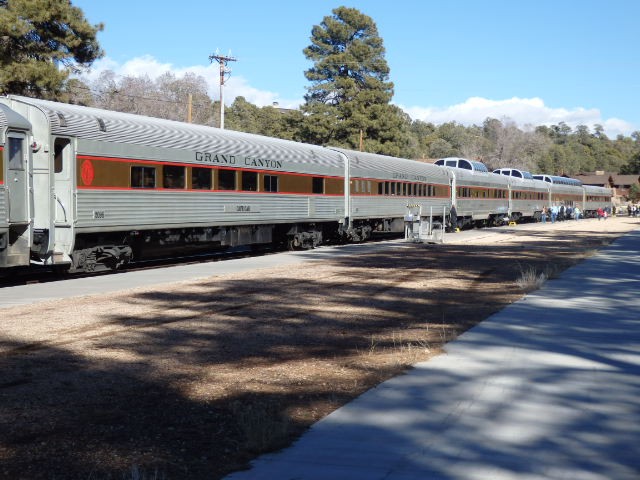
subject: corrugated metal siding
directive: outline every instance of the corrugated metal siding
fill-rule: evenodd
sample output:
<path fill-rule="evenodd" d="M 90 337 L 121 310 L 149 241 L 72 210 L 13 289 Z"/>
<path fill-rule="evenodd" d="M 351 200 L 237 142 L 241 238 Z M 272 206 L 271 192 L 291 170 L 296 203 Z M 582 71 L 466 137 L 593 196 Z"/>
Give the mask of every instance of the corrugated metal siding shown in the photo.
<path fill-rule="evenodd" d="M 443 206 L 445 206 L 447 214 L 451 205 L 449 199 L 433 199 L 408 197 L 398 196 L 400 197 L 375 196 L 369 197 L 354 196 L 351 201 L 353 218 L 365 218 L 404 217 L 407 211 L 407 205 L 421 205 L 423 215 L 429 214 L 429 207 L 433 207 L 433 215 L 442 213 Z"/>
<path fill-rule="evenodd" d="M 77 228 L 87 231 L 112 230 L 119 227 L 138 228 L 161 225 L 165 227 L 189 225 L 233 225 L 271 223 L 285 223 L 295 221 L 337 221 L 340 216 L 339 212 L 343 205 L 343 197 L 314 197 L 313 212 L 310 212 L 309 197 L 301 195 L 277 195 L 209 193 L 191 192 L 155 192 L 80 190 L 77 197 Z M 236 205 L 249 206 L 254 212 L 235 213 L 233 210 Z M 95 218 L 94 212 L 103 212 L 104 218 Z"/>
<path fill-rule="evenodd" d="M 512 212 L 517 212 L 521 213 L 525 216 L 531 216 L 537 211 L 541 211 L 545 203 L 543 200 L 527 200 L 513 199 L 512 202 Z"/>
<path fill-rule="evenodd" d="M 6 186 L 0 185 L 0 228 L 8 228 L 8 223 L 7 221 L 8 217 L 7 193 Z"/>
<path fill-rule="evenodd" d="M 6 116 L 4 110 L 0 108 L 0 131 L 3 131 L 6 126 L 8 125 L 8 121 Z M 2 145 L 4 141 L 4 138 L 0 138 L 0 145 Z"/>
<path fill-rule="evenodd" d="M 458 198 L 457 211 L 458 216 L 470 216 L 475 219 L 485 219 L 489 217 L 489 215 L 497 213 L 506 214 L 508 211 L 508 200 L 506 199 L 485 200 L 475 199 L 464 199 Z"/>

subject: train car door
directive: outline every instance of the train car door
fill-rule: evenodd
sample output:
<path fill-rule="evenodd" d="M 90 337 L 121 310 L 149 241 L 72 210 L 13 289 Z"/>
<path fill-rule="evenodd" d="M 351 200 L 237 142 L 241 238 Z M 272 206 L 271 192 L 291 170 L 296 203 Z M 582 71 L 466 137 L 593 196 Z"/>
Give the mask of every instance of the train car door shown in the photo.
<path fill-rule="evenodd" d="M 4 173 L 7 195 L 7 217 L 9 226 L 8 235 L 8 244 L 5 253 L 5 258 L 0 261 L 5 266 L 25 266 L 30 264 L 31 237 L 32 233 L 31 224 L 30 178 L 31 168 L 29 144 L 27 132 L 8 130 L 6 135 L 5 154 L 5 160 L 6 168 Z"/>
<path fill-rule="evenodd" d="M 54 256 L 63 255 L 62 263 L 70 261 L 70 255 L 74 245 L 76 207 L 75 203 L 75 156 L 73 139 L 66 137 L 55 137 L 53 141 L 54 149 L 53 165 L 54 169 L 54 184 L 55 214 Z M 62 260 L 57 258 L 54 262 L 58 263 Z"/>
<path fill-rule="evenodd" d="M 28 224 L 30 220 L 29 215 L 29 172 L 28 159 L 27 138 L 25 133 L 9 131 L 7 136 L 8 161 L 6 174 L 9 204 L 8 215 L 10 224 Z"/>

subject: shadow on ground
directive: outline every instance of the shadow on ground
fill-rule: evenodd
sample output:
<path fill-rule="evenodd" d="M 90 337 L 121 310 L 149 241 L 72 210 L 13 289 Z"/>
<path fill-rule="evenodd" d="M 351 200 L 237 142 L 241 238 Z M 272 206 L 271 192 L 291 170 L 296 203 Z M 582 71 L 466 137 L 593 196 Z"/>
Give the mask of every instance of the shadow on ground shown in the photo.
<path fill-rule="evenodd" d="M 222 277 L 190 283 L 169 291 L 149 290 L 122 299 L 99 316 L 100 328 L 68 332 L 71 340 L 23 345 L 0 337 L 0 477 L 28 479 L 216 478 L 243 467 L 257 454 L 285 446 L 318 419 L 377 384 L 405 370 L 409 364 L 437 353 L 443 344 L 521 296 L 514 283 L 525 266 L 542 271 L 551 264 L 560 270 L 578 261 L 585 250 L 595 250 L 612 239 L 609 235 L 580 237 L 580 232 L 559 236 L 540 232 L 538 240 L 515 246 L 407 245 L 374 254 L 300 264 L 295 271 L 266 273 L 258 278 Z M 540 248 L 542 237 L 552 240 Z"/>

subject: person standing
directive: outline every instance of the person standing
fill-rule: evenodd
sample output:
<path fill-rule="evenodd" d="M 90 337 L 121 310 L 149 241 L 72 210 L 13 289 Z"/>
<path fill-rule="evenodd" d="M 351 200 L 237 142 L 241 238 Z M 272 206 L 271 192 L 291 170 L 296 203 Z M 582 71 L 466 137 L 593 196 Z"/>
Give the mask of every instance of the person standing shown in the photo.
<path fill-rule="evenodd" d="M 453 206 L 452 204 L 450 211 L 450 220 L 452 231 L 455 232 L 459 231 L 458 227 L 457 216 L 457 211 L 454 204 Z"/>

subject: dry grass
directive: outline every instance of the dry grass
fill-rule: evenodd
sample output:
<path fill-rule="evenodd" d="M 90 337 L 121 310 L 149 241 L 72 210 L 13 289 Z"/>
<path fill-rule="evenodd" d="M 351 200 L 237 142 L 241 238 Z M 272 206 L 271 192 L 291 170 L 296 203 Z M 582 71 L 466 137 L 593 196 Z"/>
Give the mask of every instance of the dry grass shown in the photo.
<path fill-rule="evenodd" d="M 283 447 L 319 419 L 371 387 L 442 351 L 447 342 L 523 295 L 517 281 L 529 275 L 534 285 L 543 273 L 546 278 L 575 263 L 621 233 L 610 221 L 602 231 L 584 229 L 605 227 L 604 222 L 580 222 L 579 230 L 542 230 L 487 239 L 483 244 L 461 239 L 460 244 L 408 245 L 380 253 L 198 280 L 168 286 L 6 309 L 0 318 L 0 460 L 0 478 L 43 479 L 56 478 L 158 480 L 181 478 L 213 480 L 244 466 L 259 453 Z"/>
<path fill-rule="evenodd" d="M 548 271 L 551 267 L 549 266 L 545 267 L 545 271 L 539 272 L 535 266 L 530 266 L 524 267 L 520 266 L 520 275 L 515 282 L 518 287 L 525 292 L 530 292 L 541 288 L 550 276 Z"/>

